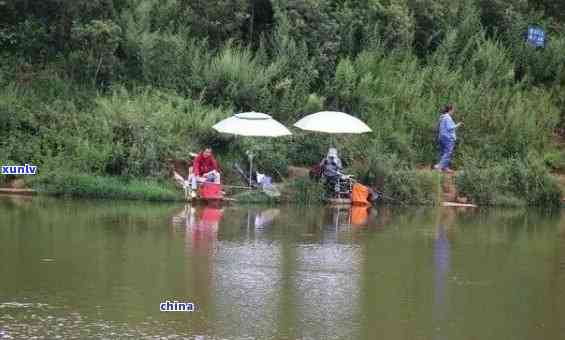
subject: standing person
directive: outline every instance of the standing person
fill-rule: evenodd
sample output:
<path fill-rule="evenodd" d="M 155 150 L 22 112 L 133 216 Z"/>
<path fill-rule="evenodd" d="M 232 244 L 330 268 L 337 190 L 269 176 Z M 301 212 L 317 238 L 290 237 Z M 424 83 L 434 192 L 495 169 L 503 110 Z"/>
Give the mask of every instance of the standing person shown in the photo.
<path fill-rule="evenodd" d="M 192 192 L 191 194 L 194 198 L 196 194 L 197 184 L 199 182 L 211 182 L 220 183 L 220 176 L 218 163 L 214 157 L 212 153 L 211 147 L 206 147 L 203 152 L 199 153 L 195 159 L 193 165 L 193 172 L 189 179 L 191 183 Z"/>
<path fill-rule="evenodd" d="M 462 125 L 462 122 L 456 124 L 453 120 L 452 117 L 454 110 L 452 105 L 446 105 L 441 114 L 439 121 L 439 129 L 438 136 L 440 151 L 440 160 L 438 164 L 434 165 L 434 169 L 451 173 L 454 171 L 449 168 L 456 140 L 456 129 Z"/>

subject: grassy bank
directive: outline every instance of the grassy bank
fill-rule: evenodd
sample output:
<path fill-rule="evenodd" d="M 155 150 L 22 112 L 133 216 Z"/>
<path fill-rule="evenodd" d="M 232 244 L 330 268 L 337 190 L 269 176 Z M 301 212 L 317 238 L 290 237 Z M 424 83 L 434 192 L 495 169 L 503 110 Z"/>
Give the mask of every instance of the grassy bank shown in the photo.
<path fill-rule="evenodd" d="M 541 165 L 527 165 L 517 161 L 486 167 L 468 167 L 454 178 L 459 197 L 467 197 L 471 202 L 483 206 L 503 206 L 514 207 L 525 206 L 560 207 L 565 187 L 555 176 L 548 174 Z M 59 174 L 48 176 L 44 175 L 33 178 L 23 178 L 25 185 L 34 189 L 43 194 L 81 198 L 116 199 L 158 201 L 184 201 L 183 192 L 172 183 L 172 179 L 159 180 L 153 179 L 130 179 L 123 177 L 96 176 L 85 174 Z M 383 204 L 419 205 L 438 205 L 443 198 L 442 183 L 446 177 L 430 170 L 401 170 L 389 169 L 372 181 L 373 188 L 384 193 Z M 312 205 L 323 204 L 324 188 L 321 184 L 308 178 L 298 178 L 278 184 L 282 196 L 273 198 L 260 191 L 244 191 L 229 195 L 239 203 L 262 203 L 266 204 L 293 203 L 303 205 Z M 0 185 L 8 185 L 8 181 L 3 181 Z M 361 181 L 367 183 L 365 179 L 360 175 Z"/>
<path fill-rule="evenodd" d="M 114 177 L 100 176 L 96 176 L 84 174 L 59 174 L 51 176 L 42 176 L 30 181 L 29 185 L 41 193 L 59 196 L 90 198 L 119 199 L 157 201 L 180 201 L 185 199 L 182 193 L 170 183 L 149 179 L 144 179 L 140 180 Z"/>
<path fill-rule="evenodd" d="M 550 174 L 540 160 L 533 159 L 527 160 L 511 159 L 499 163 L 481 164 L 470 162 L 455 180 L 460 193 L 469 197 L 474 202 L 481 205 L 512 206 L 525 206 L 554 207 L 559 206 L 563 195 L 563 189 L 555 177 Z"/>
<path fill-rule="evenodd" d="M 440 198 L 437 191 L 441 189 L 441 184 L 442 178 L 436 173 L 430 171 L 410 170 L 405 170 L 393 172 L 392 169 L 384 180 L 385 185 L 381 187 L 377 186 L 372 186 L 384 194 L 383 203 L 388 204 L 421 205 L 437 205 Z M 276 199 L 271 198 L 260 192 L 245 192 L 233 197 L 240 202 L 249 203 L 294 203 L 302 205 L 311 205 L 324 204 L 324 195 L 325 189 L 323 185 L 316 181 L 306 177 L 287 180 L 279 186 L 281 193 L 281 197 Z"/>

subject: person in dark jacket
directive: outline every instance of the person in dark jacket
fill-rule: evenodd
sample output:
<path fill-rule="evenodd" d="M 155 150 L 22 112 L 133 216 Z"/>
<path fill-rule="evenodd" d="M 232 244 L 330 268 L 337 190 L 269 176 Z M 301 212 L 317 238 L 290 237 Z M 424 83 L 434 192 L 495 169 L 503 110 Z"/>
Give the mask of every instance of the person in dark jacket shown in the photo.
<path fill-rule="evenodd" d="M 322 171 L 323 176 L 328 177 L 333 177 L 338 176 L 343 168 L 342 162 L 338 156 L 337 149 L 333 148 L 329 148 L 327 155 L 321 162 L 320 164 Z"/>
<path fill-rule="evenodd" d="M 322 175 L 326 180 L 326 182 L 331 188 L 335 187 L 335 186 L 338 181 L 340 175 L 343 168 L 342 162 L 338 156 L 337 149 L 333 148 L 329 148 L 327 155 L 321 162 L 320 164 Z"/>

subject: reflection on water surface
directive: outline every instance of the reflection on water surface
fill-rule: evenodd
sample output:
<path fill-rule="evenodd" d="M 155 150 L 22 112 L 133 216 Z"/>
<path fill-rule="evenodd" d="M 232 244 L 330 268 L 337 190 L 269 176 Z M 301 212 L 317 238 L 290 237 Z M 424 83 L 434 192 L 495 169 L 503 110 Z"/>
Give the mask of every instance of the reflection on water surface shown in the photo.
<path fill-rule="evenodd" d="M 560 212 L 553 213 L 519 210 L 458 210 L 427 208 L 372 208 L 200 206 L 99 201 L 72 201 L 36 198 L 24 200 L 0 197 L 0 338 L 146 339 L 376 339 L 560 339 L 565 333 L 565 225 Z M 159 303 L 168 299 L 196 303 L 197 311 L 193 313 L 164 313 L 159 311 Z"/>

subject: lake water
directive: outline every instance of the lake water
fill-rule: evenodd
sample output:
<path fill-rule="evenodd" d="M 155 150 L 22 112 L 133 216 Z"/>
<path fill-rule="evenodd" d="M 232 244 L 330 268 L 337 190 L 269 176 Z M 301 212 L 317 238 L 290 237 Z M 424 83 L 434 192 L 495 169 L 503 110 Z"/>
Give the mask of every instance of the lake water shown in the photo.
<path fill-rule="evenodd" d="M 76 201 L 41 198 L 23 199 L 0 197 L 0 339 L 285 339 L 565 339 L 565 222 L 562 212 L 487 209 L 463 210 L 413 207 L 366 209 L 285 206 L 281 207 L 233 206 L 223 208 L 186 206 L 182 204 L 155 204 L 121 201 Z M 195 312 L 160 312 L 160 304 L 166 301 L 193 302 L 197 307 Z"/>

